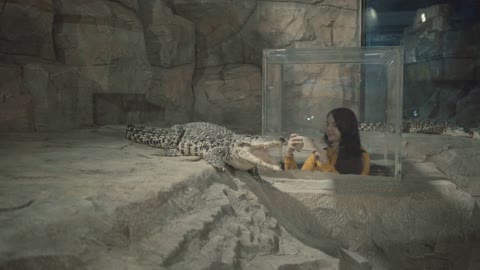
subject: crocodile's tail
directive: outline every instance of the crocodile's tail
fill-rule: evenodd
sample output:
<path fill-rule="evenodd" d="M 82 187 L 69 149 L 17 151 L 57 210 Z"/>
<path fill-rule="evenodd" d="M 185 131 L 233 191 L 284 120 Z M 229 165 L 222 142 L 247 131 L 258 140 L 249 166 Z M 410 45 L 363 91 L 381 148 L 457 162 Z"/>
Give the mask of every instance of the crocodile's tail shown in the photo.
<path fill-rule="evenodd" d="M 385 130 L 385 124 L 382 122 L 362 122 L 364 123 L 360 123 L 359 128 L 360 131 L 379 131 L 381 132 Z"/>
<path fill-rule="evenodd" d="M 129 140 L 138 143 L 146 143 L 146 136 L 144 136 L 148 133 L 151 134 L 153 133 L 151 129 L 145 126 L 138 125 L 128 124 L 126 130 L 126 132 L 125 137 Z"/>
<path fill-rule="evenodd" d="M 147 126 L 127 124 L 125 137 L 129 140 L 138 143 L 146 144 L 146 145 L 158 148 L 167 149 L 175 148 L 179 141 L 183 133 L 183 129 L 179 125 L 168 128 L 160 128 Z"/>

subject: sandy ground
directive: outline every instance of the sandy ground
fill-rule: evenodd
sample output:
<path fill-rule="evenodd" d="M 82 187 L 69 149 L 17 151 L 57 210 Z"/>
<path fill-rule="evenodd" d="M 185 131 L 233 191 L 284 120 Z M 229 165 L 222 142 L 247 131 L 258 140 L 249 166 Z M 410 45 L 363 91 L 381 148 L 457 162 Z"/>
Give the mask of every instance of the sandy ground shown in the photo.
<path fill-rule="evenodd" d="M 410 136 L 406 145 L 409 161 L 405 166 L 405 179 L 401 182 L 388 177 L 346 176 L 306 172 L 262 172 L 262 181 L 244 172 L 234 171 L 218 173 L 203 161 L 193 161 L 190 157 L 164 158 L 161 150 L 129 142 L 123 136 L 124 126 L 111 126 L 101 128 L 52 133 L 1 133 L 0 140 L 0 269 L 389 269 L 475 269 L 478 248 L 474 238 L 478 225 L 478 205 L 475 200 L 477 174 L 468 163 L 477 161 L 468 154 L 479 146 L 475 142 L 442 137 L 436 141 L 424 140 L 423 136 Z"/>
<path fill-rule="evenodd" d="M 279 269 L 283 266 L 294 265 L 307 268 L 338 269 L 339 260 L 317 249 L 308 247 L 290 235 L 257 201 L 255 195 L 242 187 L 243 183 L 229 173 L 221 174 L 202 161 L 193 162 L 186 158 L 163 158 L 161 150 L 131 143 L 123 138 L 123 126 L 99 129 L 88 129 L 62 133 L 26 134 L 2 134 L 0 164 L 0 269 Z"/>

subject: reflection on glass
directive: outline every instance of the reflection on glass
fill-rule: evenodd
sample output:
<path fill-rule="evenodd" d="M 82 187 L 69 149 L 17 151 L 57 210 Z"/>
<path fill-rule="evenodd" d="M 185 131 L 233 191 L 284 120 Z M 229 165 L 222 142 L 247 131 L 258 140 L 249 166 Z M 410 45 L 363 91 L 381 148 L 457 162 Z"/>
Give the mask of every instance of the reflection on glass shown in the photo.
<path fill-rule="evenodd" d="M 478 97 L 480 92 L 479 78 L 480 60 L 480 1 L 476 0 L 374 0 L 366 0 L 363 12 L 363 46 L 404 46 L 404 83 L 403 114 L 405 118 L 418 118 L 449 122 L 457 126 L 470 127 L 479 127 L 480 119 L 472 116 L 480 110 L 480 101 Z M 366 90 L 375 87 L 375 82 L 366 78 Z"/>
<path fill-rule="evenodd" d="M 372 175 L 384 175 L 401 178 L 401 126 L 403 49 L 398 47 L 372 48 L 310 49 L 300 49 L 264 50 L 263 66 L 263 134 L 287 137 L 294 133 L 311 138 L 319 144 L 326 130 L 326 114 L 334 108 L 345 107 L 353 110 L 360 122 L 380 122 L 385 128 L 376 132 L 362 132 L 361 137 L 362 143 L 372 158 Z M 365 80 L 372 81 L 368 85 Z M 371 86 L 368 90 L 365 85 Z"/>

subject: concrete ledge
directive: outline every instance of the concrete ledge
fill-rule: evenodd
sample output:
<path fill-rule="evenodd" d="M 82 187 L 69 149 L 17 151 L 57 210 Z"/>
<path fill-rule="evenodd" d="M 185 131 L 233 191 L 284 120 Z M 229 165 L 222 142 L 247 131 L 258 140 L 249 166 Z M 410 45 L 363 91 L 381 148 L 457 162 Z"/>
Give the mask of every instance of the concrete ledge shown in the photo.
<path fill-rule="evenodd" d="M 369 259 L 376 269 L 442 269 L 448 260 L 449 269 L 467 269 L 472 244 L 474 240 L 475 221 L 479 212 L 472 197 L 449 180 L 431 180 L 427 179 L 401 182 L 390 178 L 376 177 L 336 175 L 313 172 L 277 172 L 275 177 L 264 177 L 273 187 L 289 197 L 283 200 L 276 199 L 271 204 L 282 211 L 284 216 L 296 216 L 300 219 L 307 220 L 311 217 L 299 218 L 298 208 L 292 209 L 285 204 L 299 203 L 307 209 L 306 213 L 313 216 L 322 225 L 321 232 L 315 233 L 339 241 L 341 247 L 352 250 Z M 297 173 L 300 179 L 294 179 Z M 273 197 L 267 195 L 271 201 Z"/>

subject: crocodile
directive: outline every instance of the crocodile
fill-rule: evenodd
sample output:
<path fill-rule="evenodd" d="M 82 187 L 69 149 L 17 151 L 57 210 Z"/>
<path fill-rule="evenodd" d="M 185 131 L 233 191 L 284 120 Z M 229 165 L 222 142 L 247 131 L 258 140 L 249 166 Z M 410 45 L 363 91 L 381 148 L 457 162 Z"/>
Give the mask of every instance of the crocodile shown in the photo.
<path fill-rule="evenodd" d="M 283 144 L 286 144 L 286 140 L 282 138 L 275 138 L 268 136 L 263 136 L 243 134 L 238 134 L 227 128 L 222 126 L 207 122 L 192 122 L 190 123 L 174 125 L 168 128 L 161 128 L 150 126 L 136 125 L 128 124 L 126 130 L 126 138 L 131 141 L 144 144 L 156 148 L 164 149 L 164 155 L 169 157 L 182 156 L 196 156 L 204 160 L 219 171 L 225 171 L 227 165 L 240 170 L 255 170 L 258 166 L 280 172 L 281 168 L 270 156 L 268 152 L 272 149 L 277 147 L 279 152 Z"/>
<path fill-rule="evenodd" d="M 457 136 L 475 138 L 477 132 L 478 134 L 478 129 L 474 128 L 466 128 L 458 126 L 448 122 L 444 122 L 428 119 L 403 119 L 402 124 L 402 133 L 414 133 L 433 134 L 442 135 Z M 360 124 L 359 129 L 363 131 L 376 131 L 385 132 L 385 122 L 367 122 Z"/>

